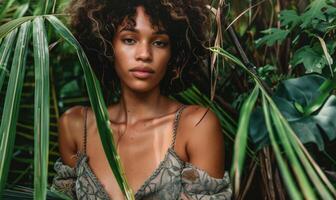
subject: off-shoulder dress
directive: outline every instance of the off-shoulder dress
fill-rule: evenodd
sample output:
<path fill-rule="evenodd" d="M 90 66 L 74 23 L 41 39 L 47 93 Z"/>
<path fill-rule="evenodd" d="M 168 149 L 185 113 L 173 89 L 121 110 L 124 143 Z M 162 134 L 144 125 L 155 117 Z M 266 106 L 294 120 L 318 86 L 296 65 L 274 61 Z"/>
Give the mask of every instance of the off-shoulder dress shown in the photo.
<path fill-rule="evenodd" d="M 138 200 L 223 200 L 231 199 L 232 193 L 231 185 L 227 171 L 222 178 L 216 178 L 212 177 L 205 171 L 196 167 L 192 164 L 181 160 L 174 149 L 178 124 L 181 113 L 186 106 L 182 106 L 177 110 L 173 126 L 173 140 L 164 158 L 148 179 L 143 184 L 135 194 L 135 199 Z M 88 157 L 86 154 L 86 145 L 84 145 L 84 152 L 77 152 L 77 165 L 73 168 L 63 163 L 60 158 L 55 162 L 54 167 L 57 174 L 53 179 L 52 189 L 64 193 L 73 199 L 88 200 L 94 200 L 99 199 L 106 200 L 110 199 L 108 194 L 93 172 L 88 164 Z M 86 126 L 84 129 L 84 144 L 86 144 Z M 86 125 L 86 113 L 85 115 L 85 127 Z"/>

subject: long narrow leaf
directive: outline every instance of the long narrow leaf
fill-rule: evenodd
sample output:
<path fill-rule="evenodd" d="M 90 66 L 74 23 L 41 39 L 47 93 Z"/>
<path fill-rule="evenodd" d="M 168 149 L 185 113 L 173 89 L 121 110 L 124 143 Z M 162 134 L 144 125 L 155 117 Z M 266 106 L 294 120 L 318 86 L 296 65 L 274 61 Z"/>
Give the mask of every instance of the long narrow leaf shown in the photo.
<path fill-rule="evenodd" d="M 238 128 L 237 135 L 235 139 L 234 148 L 233 163 L 231 169 L 231 177 L 233 177 L 234 181 L 234 186 L 235 194 L 237 195 L 239 190 L 240 180 L 240 178 L 242 171 L 245 158 L 246 148 L 247 144 L 248 130 L 249 123 L 251 114 L 258 97 L 259 93 L 259 88 L 256 86 L 250 95 L 246 100 L 243 105 L 241 109 L 239 122 L 238 124 Z"/>
<path fill-rule="evenodd" d="M 296 154 L 297 154 L 304 168 L 304 170 L 310 178 L 311 182 L 313 183 L 315 188 L 317 189 L 316 192 L 319 193 L 323 200 L 324 199 L 333 199 L 333 198 L 330 193 L 316 173 L 311 164 L 308 160 L 306 156 L 302 151 L 296 140 L 292 137 L 291 138 L 292 134 L 291 131 L 284 125 L 283 121 L 280 121 L 282 119 L 279 119 L 280 122 L 286 131 L 284 134 L 282 134 L 283 137 L 287 137 L 286 140 L 288 140 Z"/>
<path fill-rule="evenodd" d="M 0 93 L 6 76 L 6 73 L 8 73 L 7 65 L 8 63 L 8 59 L 9 59 L 13 44 L 15 40 L 17 32 L 17 29 L 15 29 L 5 38 L 0 47 Z"/>
<path fill-rule="evenodd" d="M 107 109 L 102 95 L 101 88 L 97 79 L 93 71 L 90 66 L 89 62 L 83 50 L 78 42 L 67 28 L 56 17 L 52 16 L 45 16 L 48 20 L 61 36 L 73 46 L 76 50 L 83 69 L 88 92 L 91 104 L 96 117 L 96 120 L 98 129 L 103 147 L 111 168 L 122 191 L 128 199 L 134 199 L 134 195 L 128 185 L 123 170 L 121 166 L 120 158 L 117 153 L 115 147 Z"/>
<path fill-rule="evenodd" d="M 19 19 L 12 20 L 1 26 L 0 27 L 0 41 L 3 38 L 13 30 L 18 27 L 22 24 L 35 18 L 37 16 L 26 16 L 28 17 L 17 18 Z"/>
<path fill-rule="evenodd" d="M 279 114 L 274 111 L 274 107 L 272 106 L 270 110 L 271 110 L 271 115 L 278 134 L 279 136 L 280 143 L 282 143 L 284 150 L 291 164 L 291 166 L 293 170 L 296 175 L 298 182 L 304 195 L 307 199 L 317 199 L 312 187 L 299 161 L 298 160 L 292 147 L 286 136 L 287 130 L 283 126 L 280 120 L 279 115 Z"/>
<path fill-rule="evenodd" d="M 272 123 L 269 112 L 270 112 L 268 103 L 266 99 L 265 95 L 262 95 L 262 99 L 263 99 L 262 103 L 263 107 L 263 111 L 265 118 L 266 126 L 269 133 L 270 140 L 274 151 L 275 156 L 279 166 L 280 171 L 282 174 L 283 180 L 291 198 L 292 199 L 299 200 L 303 199 L 300 193 L 300 192 L 296 186 L 296 184 L 292 177 L 291 173 L 282 157 L 280 149 L 275 138 L 275 134 L 273 128 Z"/>
<path fill-rule="evenodd" d="M 316 163 L 311 157 L 305 148 L 292 129 L 289 124 L 283 117 L 280 113 L 280 112 L 277 108 L 273 106 L 273 110 L 279 114 L 279 117 L 283 126 L 286 130 L 286 135 L 296 153 L 298 154 L 299 158 L 301 161 L 311 180 L 314 184 L 317 189 L 317 191 L 321 196 L 324 199 L 331 199 L 335 198 L 336 200 L 336 193 L 335 189 L 332 185 L 319 167 Z M 330 191 L 331 192 L 333 197 L 332 198 L 329 192 Z M 328 186 L 327 187 L 326 189 L 324 185 Z"/>
<path fill-rule="evenodd" d="M 49 94 L 50 93 L 49 89 L 50 85 L 49 80 L 49 58 L 48 45 L 46 37 L 46 32 L 44 26 L 44 21 L 42 17 L 38 17 L 33 22 L 34 26 L 33 33 L 34 54 L 35 68 L 35 85 L 34 120 L 34 189 L 34 199 L 46 199 L 48 180 L 48 166 L 49 144 L 49 103 L 50 99 Z"/>
<path fill-rule="evenodd" d="M 324 198 L 322 199 L 327 199 L 336 198 L 336 191 L 328 179 L 324 174 L 321 169 L 312 158 L 307 151 L 301 142 L 298 138 L 286 119 L 284 117 L 275 104 L 271 98 L 268 95 L 267 98 L 272 107 L 272 112 L 277 114 L 276 115 L 278 122 L 281 122 L 281 128 L 286 135 L 282 135 L 282 138 L 288 137 L 287 139 L 291 144 L 296 154 L 298 154 L 299 158 L 308 174 L 310 178 L 314 185 L 318 190 L 317 192 Z M 319 89 L 321 92 L 325 92 L 329 90 L 334 87 L 334 79 L 331 81 L 325 81 Z M 328 189 L 331 192 L 332 198 L 329 193 Z M 327 188 L 324 188 L 326 184 Z"/>
<path fill-rule="evenodd" d="M 21 98 L 21 94 L 24 78 L 26 55 L 27 57 L 27 49 L 29 37 L 30 22 L 25 22 L 20 28 L 14 55 L 13 62 L 11 69 L 9 81 L 6 94 L 2 119 L 0 129 L 0 192 L 1 195 L 5 185 L 5 184 L 11 159 L 11 154 L 13 149 L 15 137 L 16 128 L 16 124 L 18 113 L 19 103 Z"/>

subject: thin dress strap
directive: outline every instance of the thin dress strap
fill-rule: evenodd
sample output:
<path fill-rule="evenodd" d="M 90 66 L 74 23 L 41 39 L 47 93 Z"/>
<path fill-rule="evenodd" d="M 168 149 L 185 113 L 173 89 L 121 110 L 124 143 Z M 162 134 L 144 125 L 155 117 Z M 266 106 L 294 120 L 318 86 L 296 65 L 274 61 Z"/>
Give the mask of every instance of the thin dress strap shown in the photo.
<path fill-rule="evenodd" d="M 187 105 L 183 105 L 177 110 L 175 118 L 173 125 L 173 138 L 171 146 L 172 150 L 174 148 L 176 140 L 177 130 L 178 126 L 181 113 L 182 113 L 183 109 L 187 107 Z"/>
<path fill-rule="evenodd" d="M 83 146 L 83 152 L 86 156 L 87 141 L 87 117 L 88 107 L 85 107 L 84 114 L 84 131 Z"/>

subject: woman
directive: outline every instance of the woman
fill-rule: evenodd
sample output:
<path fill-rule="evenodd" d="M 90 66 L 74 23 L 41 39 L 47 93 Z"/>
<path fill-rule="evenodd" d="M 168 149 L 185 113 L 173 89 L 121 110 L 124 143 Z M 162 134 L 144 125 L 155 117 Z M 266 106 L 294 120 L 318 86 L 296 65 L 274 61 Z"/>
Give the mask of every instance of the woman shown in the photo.
<path fill-rule="evenodd" d="M 85 49 L 92 65 L 105 87 L 106 96 L 117 90 L 121 91 L 119 100 L 108 107 L 111 125 L 119 154 L 129 185 L 133 191 L 136 199 L 230 199 L 231 193 L 227 174 L 224 175 L 224 146 L 220 124 L 216 116 L 205 108 L 194 105 L 186 106 L 166 96 L 185 88 L 191 80 L 195 80 L 195 72 L 200 68 L 208 54 L 203 46 L 207 34 L 204 28 L 208 20 L 205 5 L 201 0 L 132 0 L 124 1 L 78 0 L 71 3 L 72 23 L 77 37 Z M 59 123 L 59 139 L 61 158 L 55 165 L 57 175 L 54 180 L 53 189 L 60 190 L 73 198 L 82 199 L 124 199 L 117 184 L 104 153 L 96 125 L 95 116 L 90 108 L 77 106 L 66 111 L 62 116 Z"/>

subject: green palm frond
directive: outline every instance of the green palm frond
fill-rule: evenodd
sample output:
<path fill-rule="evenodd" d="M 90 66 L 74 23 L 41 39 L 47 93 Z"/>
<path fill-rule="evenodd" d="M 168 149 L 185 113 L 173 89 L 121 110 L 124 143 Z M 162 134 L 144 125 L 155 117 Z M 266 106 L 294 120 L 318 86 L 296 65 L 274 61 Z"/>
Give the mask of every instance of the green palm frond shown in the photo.
<path fill-rule="evenodd" d="M 25 22 L 20 28 L 14 55 L 13 62 L 11 69 L 7 91 L 4 106 L 3 114 L 1 119 L 0 134 L 0 194 L 4 189 L 8 173 L 9 166 L 13 149 L 15 137 L 17 116 L 18 114 L 18 109 L 21 97 L 21 92 L 22 88 L 25 69 L 26 56 L 27 56 L 28 43 L 30 32 L 30 22 Z"/>
<path fill-rule="evenodd" d="M 46 32 L 44 26 L 44 20 L 41 16 L 34 19 L 33 36 L 34 49 L 35 69 L 35 90 L 34 121 L 35 119 L 34 126 L 35 133 L 34 138 L 34 144 L 35 148 L 34 155 L 35 160 L 34 167 L 34 199 L 45 199 L 47 191 L 48 179 L 49 141 L 49 105 L 50 99 L 49 95 L 50 91 L 49 74 L 49 53 L 47 40 L 46 36 Z"/>

